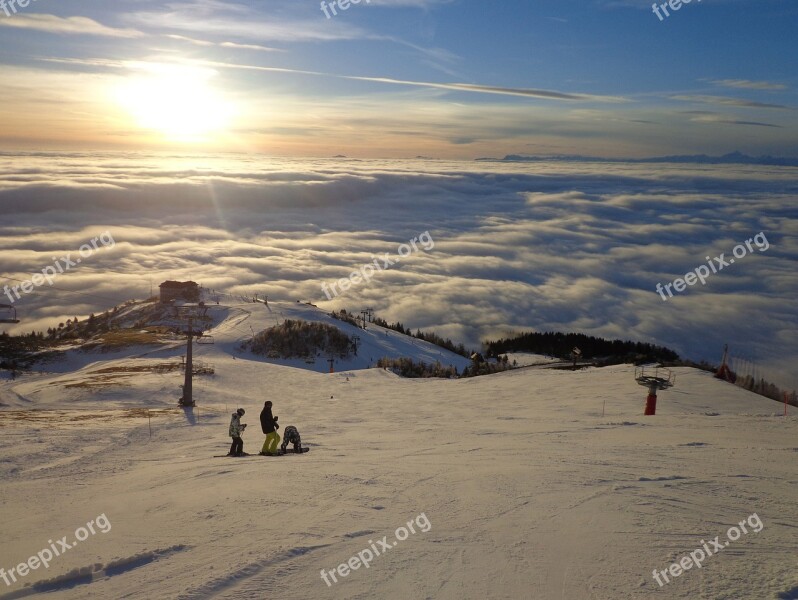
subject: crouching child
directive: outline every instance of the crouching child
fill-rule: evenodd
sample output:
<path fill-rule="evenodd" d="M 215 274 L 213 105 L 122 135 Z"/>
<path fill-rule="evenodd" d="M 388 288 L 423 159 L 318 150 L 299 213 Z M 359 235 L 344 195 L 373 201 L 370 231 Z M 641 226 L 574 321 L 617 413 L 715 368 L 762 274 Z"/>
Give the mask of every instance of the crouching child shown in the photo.
<path fill-rule="evenodd" d="M 296 427 L 292 425 L 284 429 L 283 440 L 280 449 L 280 454 L 285 454 L 288 443 L 293 443 L 294 453 L 301 453 L 302 451 L 301 437 Z"/>

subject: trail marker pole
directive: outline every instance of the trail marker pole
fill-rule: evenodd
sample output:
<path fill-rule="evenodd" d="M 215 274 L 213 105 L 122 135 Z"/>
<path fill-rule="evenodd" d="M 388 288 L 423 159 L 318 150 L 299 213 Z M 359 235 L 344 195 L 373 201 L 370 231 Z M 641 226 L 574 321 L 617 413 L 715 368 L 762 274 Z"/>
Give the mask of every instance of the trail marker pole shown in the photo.
<path fill-rule="evenodd" d="M 193 336 L 192 325 L 193 320 L 190 315 L 188 318 L 188 333 L 187 340 L 186 363 L 184 382 L 182 403 L 186 406 L 191 406 L 194 404 L 193 399 L 193 356 L 192 340 Z"/>
<path fill-rule="evenodd" d="M 148 423 L 149 430 L 149 434 L 150 438 L 152 437 L 151 422 L 151 418 L 149 409 L 147 409 Z"/>

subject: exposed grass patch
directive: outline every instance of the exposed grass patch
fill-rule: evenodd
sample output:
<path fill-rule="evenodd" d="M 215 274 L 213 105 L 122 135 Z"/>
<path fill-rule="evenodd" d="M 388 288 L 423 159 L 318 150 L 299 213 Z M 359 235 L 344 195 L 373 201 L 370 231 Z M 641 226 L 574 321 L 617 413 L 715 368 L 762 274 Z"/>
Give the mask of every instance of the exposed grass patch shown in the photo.
<path fill-rule="evenodd" d="M 157 331 L 138 329 L 124 329 L 120 330 L 109 331 L 101 334 L 89 341 L 81 347 L 85 350 L 91 350 L 99 348 L 104 352 L 112 351 L 126 348 L 130 346 L 139 345 L 157 345 L 161 343 Z"/>

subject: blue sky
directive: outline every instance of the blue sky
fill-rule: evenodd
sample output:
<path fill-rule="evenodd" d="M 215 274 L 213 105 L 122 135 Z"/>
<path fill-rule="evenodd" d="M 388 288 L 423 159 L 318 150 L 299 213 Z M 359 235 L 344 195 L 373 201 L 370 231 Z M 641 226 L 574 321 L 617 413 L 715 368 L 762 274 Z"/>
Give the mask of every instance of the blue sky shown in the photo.
<path fill-rule="evenodd" d="M 7 17 L 0 9 L 0 146 L 4 148 L 193 148 L 310 156 L 337 154 L 371 157 L 437 156 L 463 159 L 512 153 L 620 156 L 731 152 L 798 156 L 795 41 L 798 4 L 784 0 L 694 0 L 660 22 L 649 2 L 625 0 L 492 2 L 423 0 L 365 0 L 327 19 L 317 0 L 241 2 L 201 0 L 168 3 L 145 1 L 36 0 Z"/>

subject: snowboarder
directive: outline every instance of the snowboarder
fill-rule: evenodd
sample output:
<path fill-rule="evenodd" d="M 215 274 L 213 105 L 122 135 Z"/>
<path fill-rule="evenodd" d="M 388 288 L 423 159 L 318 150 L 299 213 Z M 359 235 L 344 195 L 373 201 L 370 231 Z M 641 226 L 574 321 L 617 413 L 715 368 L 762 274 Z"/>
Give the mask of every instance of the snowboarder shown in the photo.
<path fill-rule="evenodd" d="M 265 401 L 263 410 L 260 415 L 262 430 L 266 437 L 260 454 L 267 455 L 275 455 L 277 450 L 277 445 L 280 441 L 280 437 L 276 430 L 280 428 L 277 423 L 278 417 L 272 416 L 272 401 Z"/>
<path fill-rule="evenodd" d="M 285 454 L 288 443 L 293 443 L 294 453 L 301 453 L 302 451 L 301 438 L 297 429 L 295 426 L 291 425 L 284 430 L 284 438 L 280 450 L 280 454 Z"/>
<path fill-rule="evenodd" d="M 228 456 L 243 456 L 243 441 L 241 436 L 247 424 L 241 424 L 240 419 L 245 413 L 244 408 L 239 408 L 232 416 L 229 429 L 229 434 L 233 441 Z"/>

